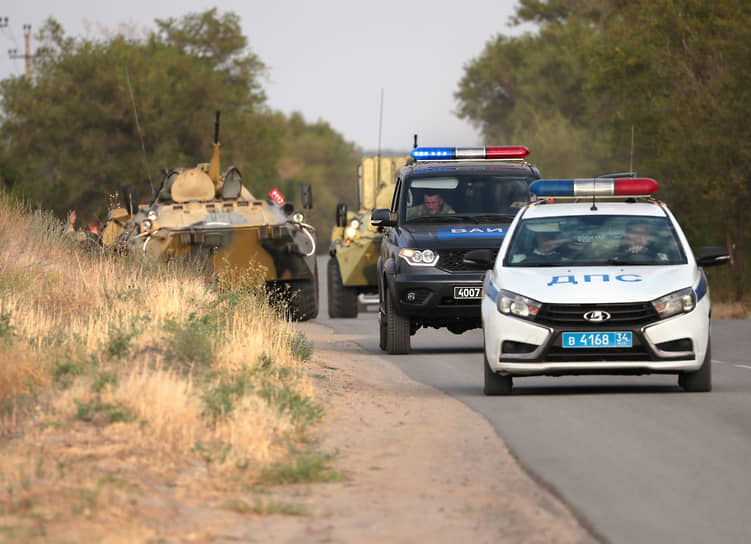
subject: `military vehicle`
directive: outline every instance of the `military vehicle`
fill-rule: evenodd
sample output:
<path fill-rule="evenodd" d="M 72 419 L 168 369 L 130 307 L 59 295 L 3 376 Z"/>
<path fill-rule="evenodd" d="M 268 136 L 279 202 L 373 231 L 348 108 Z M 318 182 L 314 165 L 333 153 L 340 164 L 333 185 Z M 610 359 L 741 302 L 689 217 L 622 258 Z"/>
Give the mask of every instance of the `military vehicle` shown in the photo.
<path fill-rule="evenodd" d="M 394 180 L 399 168 L 405 165 L 409 157 L 376 157 L 362 157 L 358 169 L 358 209 L 356 213 L 348 211 L 345 202 L 337 205 L 335 226 L 332 230 L 330 249 L 330 258 L 327 265 L 328 313 L 331 318 L 356 318 L 360 306 L 378 302 L 378 287 L 376 265 L 380 252 L 382 234 L 369 222 L 372 209 L 390 207 L 394 189 Z"/>
<path fill-rule="evenodd" d="M 208 264 L 222 287 L 237 286 L 253 288 L 265 286 L 272 299 L 284 301 L 290 319 L 305 320 L 316 317 L 318 312 L 317 268 L 315 255 L 316 235 L 313 227 L 305 222 L 304 214 L 288 203 L 277 189 L 271 190 L 268 201 L 255 198 L 243 184 L 240 171 L 232 166 L 220 175 L 219 113 L 217 111 L 213 153 L 209 164 L 200 164 L 193 168 L 178 168 L 163 172 L 162 183 L 148 204 L 138 206 L 131 191 L 124 191 L 124 205 L 111 209 L 102 237 L 104 248 L 124 254 L 166 259 L 189 259 Z M 301 185 L 303 210 L 312 208 L 312 195 L 309 182 Z"/>

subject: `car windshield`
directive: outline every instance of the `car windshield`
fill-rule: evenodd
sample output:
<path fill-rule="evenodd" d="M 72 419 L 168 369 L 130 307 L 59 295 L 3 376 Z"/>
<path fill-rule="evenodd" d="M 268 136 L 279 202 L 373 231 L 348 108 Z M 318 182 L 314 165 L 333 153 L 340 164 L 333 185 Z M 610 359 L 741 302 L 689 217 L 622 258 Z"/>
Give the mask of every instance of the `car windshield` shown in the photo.
<path fill-rule="evenodd" d="M 529 184 L 532 180 L 528 178 L 516 177 L 494 173 L 449 173 L 437 172 L 429 176 L 423 175 L 413 177 L 407 181 L 406 194 L 406 222 L 445 221 L 468 221 L 476 223 L 487 223 L 510 222 L 520 207 L 529 201 Z"/>
<path fill-rule="evenodd" d="M 597 215 L 584 215 L 529 219 L 520 222 L 514 233 L 504 260 L 504 266 L 531 267 L 558 266 L 655 265 L 673 265 L 686 264 L 687 260 L 674 228 L 667 217 L 659 217 L 624 215 L 601 216 Z"/>

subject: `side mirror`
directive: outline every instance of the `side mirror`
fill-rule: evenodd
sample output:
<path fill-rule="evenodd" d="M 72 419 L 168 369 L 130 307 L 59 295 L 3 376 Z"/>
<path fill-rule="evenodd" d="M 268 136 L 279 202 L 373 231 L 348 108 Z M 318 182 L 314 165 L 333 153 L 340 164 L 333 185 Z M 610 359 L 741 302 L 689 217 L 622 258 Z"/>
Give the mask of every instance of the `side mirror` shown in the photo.
<path fill-rule="evenodd" d="M 122 187 L 121 191 L 122 203 L 122 207 L 126 209 L 132 217 L 138 210 L 138 201 L 136 197 L 134 189 L 132 186 L 129 185 Z"/>
<path fill-rule="evenodd" d="M 335 223 L 337 227 L 342 227 L 346 226 L 347 222 L 347 204 L 343 202 L 337 203 L 336 212 L 336 223 Z"/>
<path fill-rule="evenodd" d="M 722 247 L 712 246 L 704 246 L 699 248 L 699 256 L 697 259 L 697 264 L 702 267 L 708 267 L 726 264 L 731 259 L 726 249 Z"/>
<path fill-rule="evenodd" d="M 479 268 L 486 269 L 492 268 L 494 264 L 494 256 L 492 251 L 488 249 L 473 249 L 464 254 L 463 262 L 464 264 Z"/>
<path fill-rule="evenodd" d="M 371 225 L 375 227 L 380 228 L 390 226 L 395 226 L 397 223 L 396 218 L 394 213 L 393 217 L 390 210 L 386 208 L 374 209 L 371 215 Z"/>
<path fill-rule="evenodd" d="M 312 209 L 313 207 L 312 186 L 310 182 L 301 182 L 301 197 L 303 209 Z"/>

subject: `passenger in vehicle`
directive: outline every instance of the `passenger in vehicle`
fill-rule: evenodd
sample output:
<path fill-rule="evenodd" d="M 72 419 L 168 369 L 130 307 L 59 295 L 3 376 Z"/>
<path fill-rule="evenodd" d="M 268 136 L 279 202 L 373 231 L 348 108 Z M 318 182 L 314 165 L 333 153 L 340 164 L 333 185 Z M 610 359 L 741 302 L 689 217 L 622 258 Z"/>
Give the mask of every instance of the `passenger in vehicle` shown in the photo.
<path fill-rule="evenodd" d="M 618 251 L 618 259 L 624 261 L 632 262 L 639 261 L 655 261 L 659 255 L 664 255 L 659 252 L 654 241 L 654 237 L 650 231 L 650 226 L 646 221 L 636 219 L 629 222 L 626 226 Z M 663 256 L 660 260 L 667 260 L 667 257 Z"/>

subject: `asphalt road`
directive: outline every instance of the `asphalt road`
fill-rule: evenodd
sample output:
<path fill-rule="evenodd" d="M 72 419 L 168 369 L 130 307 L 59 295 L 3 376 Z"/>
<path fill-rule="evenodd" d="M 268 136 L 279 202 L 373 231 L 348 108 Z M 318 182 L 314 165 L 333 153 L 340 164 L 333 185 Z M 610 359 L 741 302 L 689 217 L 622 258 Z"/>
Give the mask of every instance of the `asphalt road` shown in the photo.
<path fill-rule="evenodd" d="M 714 321 L 712 325 L 713 392 L 684 394 L 673 376 L 532 377 L 514 380 L 514 394 L 508 397 L 485 397 L 482 392 L 482 332 L 476 329 L 457 336 L 445 330 L 421 329 L 413 336 L 411 355 L 387 355 L 378 348 L 376 314 L 372 306 L 355 319 L 330 319 L 327 312 L 325 267 L 328 256 L 319 260 L 321 308 L 317 321 L 329 326 L 373 355 L 382 357 L 402 369 L 411 378 L 446 392 L 488 419 L 522 465 L 535 478 L 552 489 L 577 512 L 584 523 L 603 541 L 615 543 L 719 542 L 728 543 L 751 542 L 751 326 L 751 320 Z"/>

